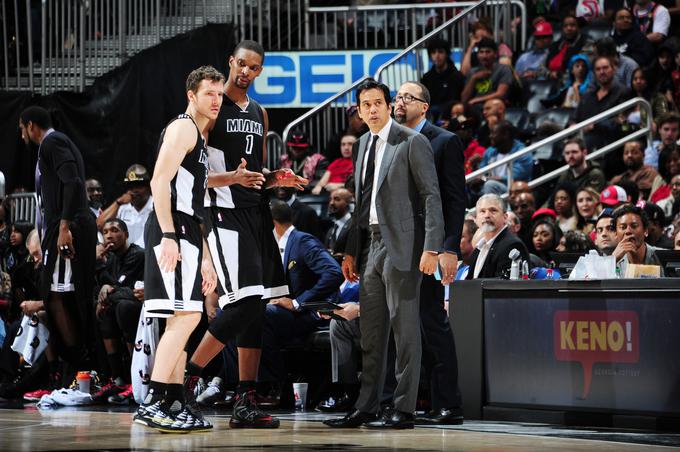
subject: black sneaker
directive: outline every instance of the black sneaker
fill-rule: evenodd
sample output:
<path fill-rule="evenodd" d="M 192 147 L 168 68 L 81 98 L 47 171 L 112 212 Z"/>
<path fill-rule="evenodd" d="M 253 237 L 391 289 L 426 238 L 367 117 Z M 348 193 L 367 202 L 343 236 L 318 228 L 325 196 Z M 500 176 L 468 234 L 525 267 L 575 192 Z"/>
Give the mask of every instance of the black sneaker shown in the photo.
<path fill-rule="evenodd" d="M 191 431 L 194 432 L 207 431 L 212 429 L 213 425 L 206 419 L 204 417 L 202 413 L 194 407 L 185 404 L 182 414 L 181 412 L 178 418 L 183 414 L 188 417 L 186 418 L 192 421 L 192 426 Z"/>
<path fill-rule="evenodd" d="M 153 403 L 147 404 L 141 404 L 138 408 L 133 418 L 133 422 L 143 425 L 151 427 L 153 423 L 153 420 L 156 414 L 161 408 L 161 400 Z"/>
<path fill-rule="evenodd" d="M 229 424 L 230 428 L 256 428 L 271 429 L 280 427 L 280 420 L 260 410 L 257 405 L 256 400 L 256 392 L 254 389 L 246 392 L 238 394 L 234 403 L 233 414 Z"/>
<path fill-rule="evenodd" d="M 203 381 L 200 377 L 194 376 L 189 376 L 185 378 L 184 386 L 185 394 L 185 406 L 180 414 L 188 420 L 185 422 L 193 424 L 192 431 L 203 431 L 212 429 L 212 424 L 204 418 L 196 399 L 196 394 L 200 395 L 205 390 Z"/>
<path fill-rule="evenodd" d="M 194 423 L 195 419 L 181 405 L 179 401 L 174 401 L 172 405 L 168 406 L 164 401 L 160 404 L 149 424 L 146 425 L 163 433 L 190 433 L 194 428 Z"/>

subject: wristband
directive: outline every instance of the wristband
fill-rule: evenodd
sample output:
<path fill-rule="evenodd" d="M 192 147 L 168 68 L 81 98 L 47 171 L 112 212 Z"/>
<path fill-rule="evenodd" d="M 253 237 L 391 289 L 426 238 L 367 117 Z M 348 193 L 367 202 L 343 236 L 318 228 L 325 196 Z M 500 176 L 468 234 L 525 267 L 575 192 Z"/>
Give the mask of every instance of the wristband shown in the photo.
<path fill-rule="evenodd" d="M 177 241 L 177 237 L 175 232 L 163 232 L 162 234 L 162 238 L 165 238 Z"/>

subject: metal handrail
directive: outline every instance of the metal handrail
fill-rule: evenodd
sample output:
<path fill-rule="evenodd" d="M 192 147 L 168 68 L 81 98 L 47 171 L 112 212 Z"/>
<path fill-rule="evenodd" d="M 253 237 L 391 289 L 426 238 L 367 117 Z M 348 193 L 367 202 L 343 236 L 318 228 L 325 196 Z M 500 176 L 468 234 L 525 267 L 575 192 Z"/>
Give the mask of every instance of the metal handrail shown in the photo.
<path fill-rule="evenodd" d="M 583 121 L 530 145 L 515 153 L 509 155 L 480 169 L 475 170 L 466 176 L 466 183 L 501 166 L 506 165 L 528 154 L 532 154 L 539 149 L 546 145 L 552 144 L 576 133 L 580 132 L 586 127 L 624 111 L 628 110 L 637 105 L 641 106 L 646 112 L 646 126 L 608 145 L 588 156 L 590 158 L 595 158 L 607 153 L 628 141 L 643 135 L 647 135 L 648 142 L 651 143 L 653 139 L 652 118 L 652 108 L 649 102 L 643 98 L 637 97 L 597 114 Z M 534 187 L 555 177 L 565 171 L 569 167 L 565 166 L 539 178 L 529 183 L 530 187 Z M 508 172 L 508 189 L 512 182 L 512 168 Z"/>
<path fill-rule="evenodd" d="M 279 162 L 279 158 L 285 148 L 284 142 L 280 135 L 274 131 L 268 131 L 266 138 L 267 148 L 267 161 L 265 162 L 265 166 L 270 169 L 274 169 L 278 167 Z"/>
<path fill-rule="evenodd" d="M 435 9 L 444 7 L 453 8 L 458 8 L 468 6 L 476 2 L 457 2 L 455 3 L 447 2 L 441 3 L 412 4 L 390 5 L 370 5 L 348 6 L 316 7 L 311 7 L 307 10 L 310 12 L 344 12 L 367 11 L 377 11 L 400 10 L 427 9 Z M 504 0 L 494 0 L 503 2 Z M 488 3 L 493 3 L 493 0 Z"/>

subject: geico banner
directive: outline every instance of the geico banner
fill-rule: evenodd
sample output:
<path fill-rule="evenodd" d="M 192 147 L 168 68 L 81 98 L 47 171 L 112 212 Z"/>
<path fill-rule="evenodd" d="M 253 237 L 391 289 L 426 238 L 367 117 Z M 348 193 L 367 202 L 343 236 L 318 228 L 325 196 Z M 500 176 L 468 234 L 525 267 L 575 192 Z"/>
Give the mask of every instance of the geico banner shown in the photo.
<path fill-rule="evenodd" d="M 266 54 L 263 72 L 255 81 L 249 93 L 251 97 L 265 107 L 274 108 L 296 108 L 313 107 L 344 89 L 365 75 L 373 75 L 380 66 L 399 53 L 399 50 L 375 50 L 300 52 L 271 52 Z M 399 66 L 400 79 L 416 79 L 416 56 L 412 54 Z M 427 53 L 424 48 L 418 55 L 421 60 L 421 67 L 429 67 Z M 390 86 L 393 90 L 398 87 Z"/>

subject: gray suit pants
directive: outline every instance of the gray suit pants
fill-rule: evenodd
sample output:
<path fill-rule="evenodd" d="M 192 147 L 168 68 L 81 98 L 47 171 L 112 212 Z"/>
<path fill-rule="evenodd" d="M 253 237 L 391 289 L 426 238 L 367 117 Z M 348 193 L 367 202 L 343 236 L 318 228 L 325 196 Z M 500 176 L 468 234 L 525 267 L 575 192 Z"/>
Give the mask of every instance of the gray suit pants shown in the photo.
<path fill-rule="evenodd" d="M 380 406 L 380 398 L 385 380 L 386 362 L 390 329 L 393 331 L 396 348 L 396 375 L 397 384 L 394 394 L 394 407 L 399 411 L 410 413 L 415 412 L 420 374 L 421 354 L 421 342 L 419 312 L 419 297 L 422 275 L 417 268 L 407 272 L 399 271 L 393 266 L 382 238 L 379 233 L 373 231 L 369 249 L 367 265 L 362 269 L 360 290 L 361 318 L 360 324 L 363 365 L 360 394 L 355 406 L 361 412 L 376 413 Z"/>

